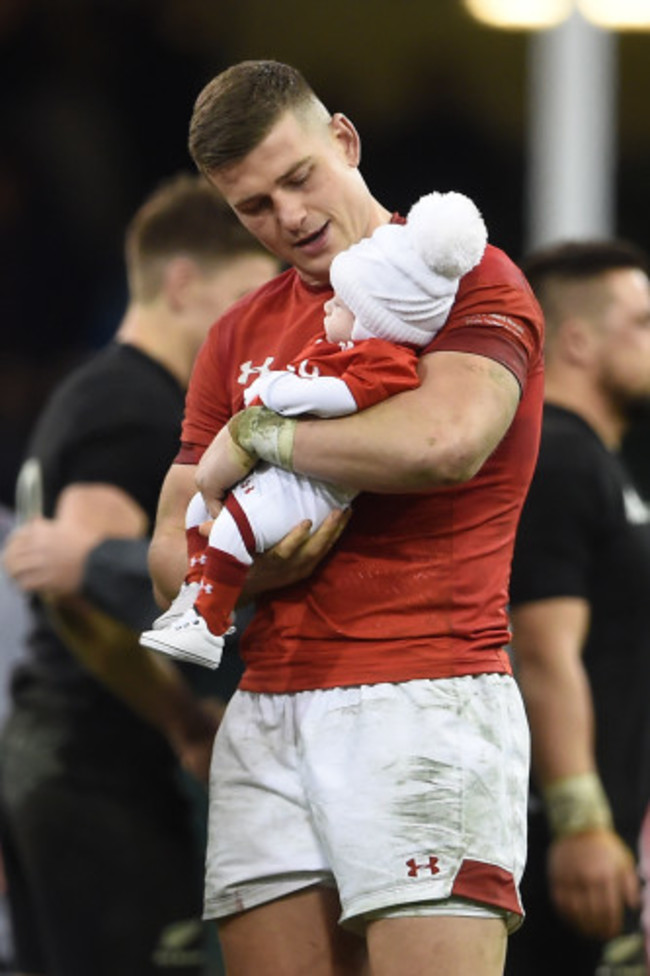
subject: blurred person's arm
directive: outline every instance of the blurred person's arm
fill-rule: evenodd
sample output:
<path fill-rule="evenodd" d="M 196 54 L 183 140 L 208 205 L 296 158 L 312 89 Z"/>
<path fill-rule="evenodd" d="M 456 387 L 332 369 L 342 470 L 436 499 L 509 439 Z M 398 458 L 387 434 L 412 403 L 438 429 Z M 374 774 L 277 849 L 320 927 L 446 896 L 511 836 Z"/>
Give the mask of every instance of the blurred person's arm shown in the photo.
<path fill-rule="evenodd" d="M 81 594 L 109 615 L 135 630 L 141 631 L 150 627 L 159 610 L 153 595 L 152 583 L 148 567 L 149 539 L 119 539 L 109 538 L 100 542 L 89 551 L 83 565 L 83 573 L 81 583 Z"/>
<path fill-rule="evenodd" d="M 146 721 L 161 731 L 184 764 L 199 777 L 206 779 L 213 737 L 218 724 L 222 707 L 197 701 L 179 670 L 171 663 L 139 647 L 136 632 L 104 612 L 80 595 L 61 596 L 53 586 L 34 587 L 42 595 L 54 625 L 70 650 L 91 673 Z M 50 528 L 58 531 L 45 534 L 49 541 L 76 533 L 85 540 L 85 546 L 92 548 L 107 538 L 142 539 L 147 527 L 147 519 L 143 510 L 127 493 L 111 485 L 76 484 L 67 487 L 60 496 Z M 5 561 L 8 569 L 20 585 L 21 574 L 30 574 L 29 568 L 20 569 L 21 558 L 28 564 L 33 555 L 31 545 L 24 551 L 8 551 Z M 19 528 L 15 537 L 20 540 L 23 530 Z"/>
<path fill-rule="evenodd" d="M 66 525 L 55 519 L 44 518 L 39 516 L 28 521 L 13 530 L 5 545 L 2 556 L 4 568 L 25 593 L 44 592 L 52 596 L 78 594 L 82 581 L 84 564 L 97 539 L 96 533 L 81 525 Z"/>
<path fill-rule="evenodd" d="M 146 629 L 158 613 L 148 569 L 148 540 L 144 538 L 109 538 L 98 541 L 95 533 L 84 525 L 37 517 L 15 529 L 7 541 L 3 554 L 3 565 L 24 592 L 42 592 L 54 597 L 83 595 L 92 603 L 119 621 L 136 630 Z"/>
<path fill-rule="evenodd" d="M 600 784 L 595 757 L 593 703 L 582 654 L 590 620 L 589 603 L 582 598 L 562 597 L 523 603 L 510 610 L 517 675 L 524 698 L 531 729 L 534 769 L 545 803 L 553 838 L 549 856 L 549 881 L 553 898 L 559 911 L 586 936 L 608 939 L 620 932 L 625 908 L 638 905 L 639 891 L 633 855 L 613 829 L 609 804 Z"/>
<path fill-rule="evenodd" d="M 213 741 L 226 704 L 216 699 L 198 699 L 178 668 L 172 662 L 138 645 L 138 634 L 80 598 L 71 597 L 50 601 L 50 617 L 60 636 L 86 669 L 145 721 L 157 729 L 166 739 L 185 768 L 203 782 L 207 783 Z"/>

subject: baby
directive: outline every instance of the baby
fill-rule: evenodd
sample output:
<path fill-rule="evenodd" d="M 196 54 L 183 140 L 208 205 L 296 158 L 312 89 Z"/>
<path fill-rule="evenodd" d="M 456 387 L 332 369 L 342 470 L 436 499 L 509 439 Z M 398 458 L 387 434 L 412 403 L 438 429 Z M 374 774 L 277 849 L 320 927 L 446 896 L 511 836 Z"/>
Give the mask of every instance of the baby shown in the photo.
<path fill-rule="evenodd" d="M 418 352 L 429 344 L 444 325 L 455 300 L 460 278 L 480 262 L 488 238 L 483 220 L 472 201 L 460 193 L 426 194 L 411 208 L 406 223 L 388 223 L 335 257 L 329 274 L 335 295 L 324 304 L 324 332 L 309 343 L 286 369 L 269 371 L 258 378 L 245 392 L 246 405 L 261 404 L 283 416 L 311 415 L 332 418 L 362 410 L 387 397 L 418 386 Z M 301 520 L 310 519 L 313 532 L 333 509 L 348 507 L 357 492 L 319 481 L 260 462 L 229 494 L 211 529 L 207 544 L 198 527 L 211 517 L 199 492 L 192 498 L 185 517 L 190 565 L 180 592 L 170 607 L 140 638 L 140 644 L 174 657 L 216 668 L 220 662 L 225 635 L 231 627 L 232 615 L 254 555 L 273 546 Z M 208 450 L 200 465 L 211 464 Z"/>

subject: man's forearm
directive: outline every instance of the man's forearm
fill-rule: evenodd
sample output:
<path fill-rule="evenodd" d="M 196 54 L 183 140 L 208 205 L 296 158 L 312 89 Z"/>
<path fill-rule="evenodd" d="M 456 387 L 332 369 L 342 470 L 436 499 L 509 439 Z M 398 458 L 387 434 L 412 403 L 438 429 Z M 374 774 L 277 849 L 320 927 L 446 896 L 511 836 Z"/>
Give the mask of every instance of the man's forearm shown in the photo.
<path fill-rule="evenodd" d="M 405 411 L 398 426 L 393 405 L 380 405 L 346 418 L 322 420 L 296 420 L 277 416 L 264 408 L 251 408 L 259 412 L 251 424 L 247 410 L 240 423 L 237 416 L 228 428 L 245 450 L 273 465 L 334 484 L 343 484 L 350 489 L 389 493 L 416 492 L 465 479 L 474 473 L 474 469 L 458 476 L 452 466 L 446 463 L 448 438 L 425 437 L 421 424 L 415 422 L 416 409 Z"/>
<path fill-rule="evenodd" d="M 168 531 L 157 533 L 154 537 L 149 548 L 148 561 L 149 570 L 153 585 L 153 593 L 156 604 L 160 607 L 166 608 L 177 595 L 187 570 L 187 548 L 184 529 L 179 528 L 175 531 Z"/>
<path fill-rule="evenodd" d="M 531 730 L 535 771 L 552 833 L 556 836 L 612 827 L 612 815 L 608 800 L 599 778 L 594 753 L 594 723 L 590 689 L 581 659 L 576 657 L 563 662 L 549 662 L 546 667 L 539 661 L 521 666 L 518 676 L 526 704 Z"/>
<path fill-rule="evenodd" d="M 272 464 L 351 489 L 391 493 L 426 491 L 435 487 L 460 483 L 473 477 L 507 431 L 519 401 L 519 387 L 513 376 L 502 366 L 482 357 L 452 353 L 428 356 L 420 388 L 393 396 L 360 413 L 337 419 L 295 421 L 275 416 L 264 408 L 251 408 L 259 412 L 255 416 L 246 411 L 232 419 L 228 425 L 232 436 L 248 451 Z"/>
<path fill-rule="evenodd" d="M 533 763 L 538 781 L 543 786 L 561 778 L 595 770 L 594 747 L 594 722 L 590 690 L 581 660 L 545 663 L 540 655 L 538 659 L 518 662 L 517 674 L 526 705 L 532 736 Z"/>
<path fill-rule="evenodd" d="M 185 527 L 185 515 L 188 504 L 196 491 L 196 465 L 173 464 L 170 468 L 161 489 L 155 528 L 149 550 L 148 565 L 154 588 L 155 599 L 159 606 L 166 608 L 176 595 L 185 576 L 188 558 Z"/>

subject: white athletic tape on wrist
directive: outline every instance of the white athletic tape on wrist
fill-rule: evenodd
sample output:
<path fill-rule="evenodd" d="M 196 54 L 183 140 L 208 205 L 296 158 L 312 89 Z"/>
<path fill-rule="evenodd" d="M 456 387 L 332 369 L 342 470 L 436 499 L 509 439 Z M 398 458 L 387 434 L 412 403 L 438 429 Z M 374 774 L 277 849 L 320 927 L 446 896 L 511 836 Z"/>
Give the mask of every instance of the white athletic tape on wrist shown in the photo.
<path fill-rule="evenodd" d="M 600 779 L 596 773 L 590 772 L 560 779 L 548 785 L 543 791 L 543 798 L 552 834 L 557 837 L 598 829 L 611 829 L 613 825 L 611 809 Z"/>
<path fill-rule="evenodd" d="M 275 466 L 289 471 L 293 471 L 293 451 L 295 432 L 297 421 L 292 418 L 284 418 L 265 407 L 253 406 L 232 417 L 228 425 L 232 437 L 245 451 Z"/>

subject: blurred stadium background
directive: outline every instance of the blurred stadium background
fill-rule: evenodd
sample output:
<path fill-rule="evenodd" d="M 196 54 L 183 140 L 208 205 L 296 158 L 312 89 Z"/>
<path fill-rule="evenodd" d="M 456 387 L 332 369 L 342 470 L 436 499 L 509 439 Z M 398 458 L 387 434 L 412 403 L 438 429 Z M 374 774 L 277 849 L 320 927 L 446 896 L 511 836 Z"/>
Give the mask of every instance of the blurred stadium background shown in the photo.
<path fill-rule="evenodd" d="M 50 388 L 75 361 L 109 337 L 123 308 L 122 233 L 132 211 L 161 178 L 191 165 L 186 149 L 187 126 L 194 98 L 205 82 L 228 64 L 244 58 L 271 57 L 298 65 L 332 110 L 343 110 L 359 127 L 364 147 L 362 170 L 374 192 L 388 207 L 404 210 L 421 193 L 433 188 L 461 190 L 473 196 L 485 214 L 492 241 L 517 258 L 525 248 L 526 139 L 528 130 L 527 73 L 528 35 L 521 31 L 496 31 L 472 21 L 459 0 L 221 0 L 0 0 L 0 317 L 2 341 L 0 364 L 0 500 L 11 503 L 15 475 L 27 433 Z M 650 249 L 650 134 L 645 103 L 650 86 L 650 33 L 617 35 L 615 231 Z"/>

